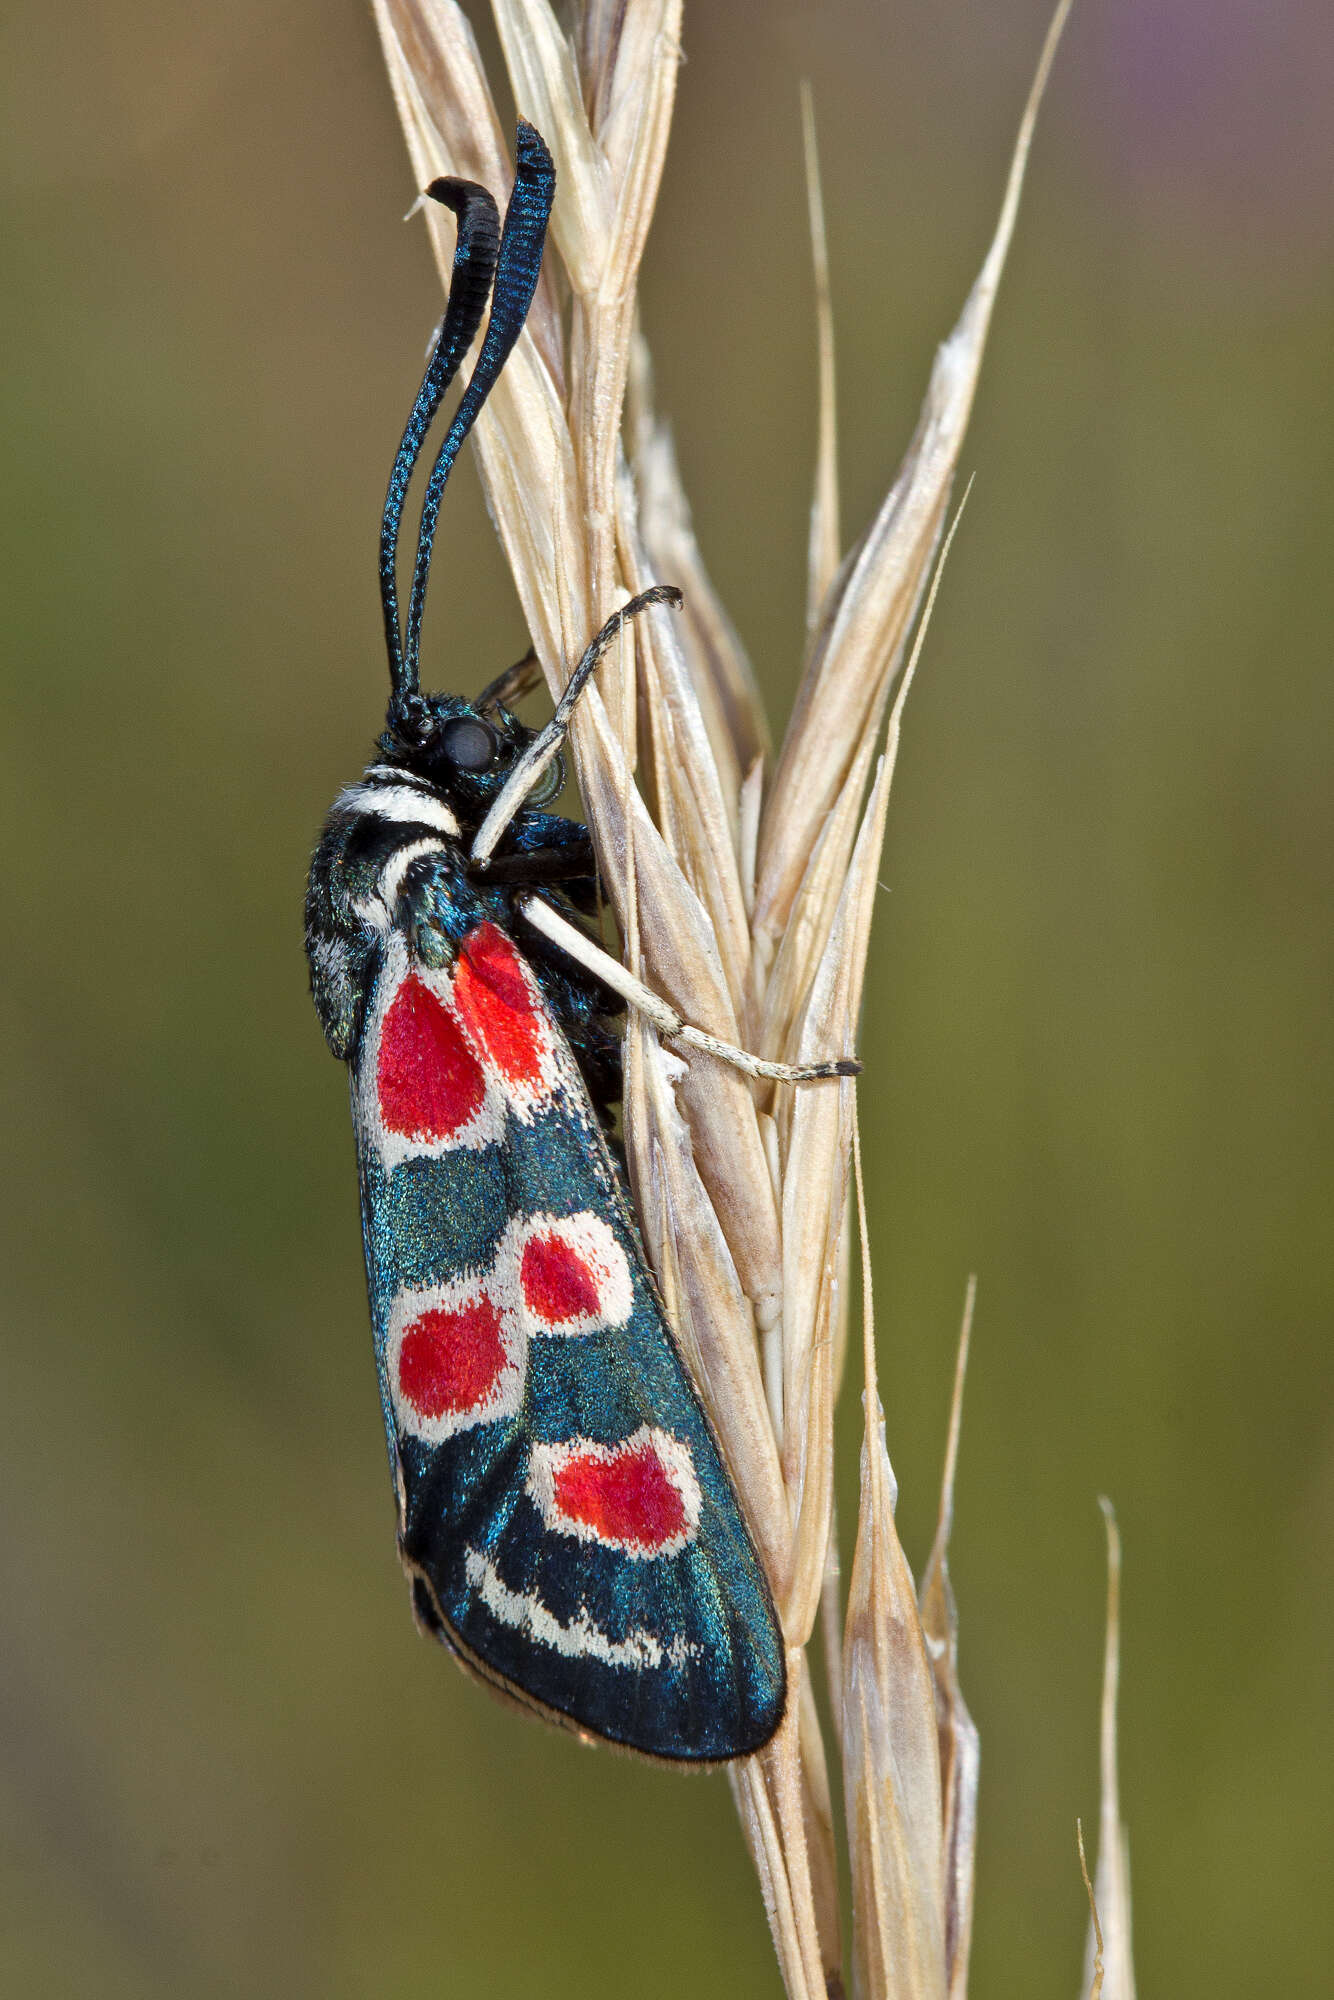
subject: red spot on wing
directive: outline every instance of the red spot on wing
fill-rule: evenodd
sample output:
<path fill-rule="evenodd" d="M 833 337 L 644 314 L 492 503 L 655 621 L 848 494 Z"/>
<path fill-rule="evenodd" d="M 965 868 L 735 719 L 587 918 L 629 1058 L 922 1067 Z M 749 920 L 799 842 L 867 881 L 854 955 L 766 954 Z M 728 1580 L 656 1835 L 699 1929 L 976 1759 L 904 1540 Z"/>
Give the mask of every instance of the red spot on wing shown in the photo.
<path fill-rule="evenodd" d="M 569 1520 L 591 1528 L 600 1540 L 652 1550 L 672 1541 L 686 1525 L 687 1515 L 682 1493 L 652 1443 L 646 1440 L 611 1453 L 576 1452 L 553 1470 L 555 1506 Z"/>
<path fill-rule="evenodd" d="M 397 1359 L 400 1395 L 424 1420 L 477 1409 L 493 1393 L 507 1360 L 501 1333 L 500 1314 L 489 1300 L 482 1298 L 454 1310 L 428 1309 L 406 1328 Z"/>
<path fill-rule="evenodd" d="M 524 1299 L 531 1311 L 547 1324 L 558 1324 L 580 1317 L 597 1315 L 600 1310 L 600 1295 L 596 1278 L 580 1252 L 557 1236 L 532 1236 L 522 1254 L 521 1283 Z"/>
<path fill-rule="evenodd" d="M 470 933 L 463 945 L 455 975 L 454 998 L 464 1019 L 506 1079 L 536 1085 L 542 1081 L 543 1040 L 540 1003 L 535 999 L 517 951 L 497 926 L 486 922 Z"/>
<path fill-rule="evenodd" d="M 444 1140 L 464 1126 L 482 1105 L 486 1093 L 483 1071 L 454 1017 L 421 980 L 411 973 L 405 977 L 384 1017 L 378 1057 L 377 1087 L 381 1116 L 387 1130 L 423 1141 Z"/>

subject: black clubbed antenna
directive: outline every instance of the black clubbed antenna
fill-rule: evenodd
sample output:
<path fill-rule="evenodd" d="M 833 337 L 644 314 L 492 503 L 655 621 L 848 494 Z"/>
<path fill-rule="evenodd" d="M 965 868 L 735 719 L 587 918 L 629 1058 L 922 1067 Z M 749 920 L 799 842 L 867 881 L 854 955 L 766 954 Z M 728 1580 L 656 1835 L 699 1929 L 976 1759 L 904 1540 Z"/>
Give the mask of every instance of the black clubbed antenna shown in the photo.
<path fill-rule="evenodd" d="M 546 144 L 533 126 L 521 119 L 518 123 L 515 178 L 501 235 L 491 310 L 481 352 L 433 466 L 425 494 L 399 674 L 395 680 L 395 693 L 417 691 L 421 620 L 441 497 L 453 463 L 523 328 L 537 284 L 555 185 L 555 167 Z"/>
<path fill-rule="evenodd" d="M 500 223 L 495 201 L 484 187 L 464 180 L 441 178 L 432 183 L 427 193 L 456 213 L 458 233 L 446 309 L 431 357 L 411 411 L 390 476 L 382 523 L 380 547 L 380 582 L 392 688 L 396 697 L 417 690 L 416 672 L 406 670 L 399 621 L 396 573 L 397 544 L 407 490 L 428 429 L 481 321 L 496 270 Z"/>

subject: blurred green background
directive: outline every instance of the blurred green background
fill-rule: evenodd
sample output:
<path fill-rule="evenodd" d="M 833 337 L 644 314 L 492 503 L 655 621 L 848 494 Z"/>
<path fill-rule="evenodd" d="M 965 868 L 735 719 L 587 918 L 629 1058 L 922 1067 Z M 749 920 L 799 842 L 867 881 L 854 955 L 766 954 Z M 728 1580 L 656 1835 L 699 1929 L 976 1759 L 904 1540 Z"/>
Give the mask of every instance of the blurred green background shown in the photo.
<path fill-rule="evenodd" d="M 765 1926 L 722 1778 L 687 1780 L 585 1751 L 505 1715 L 414 1635 L 397 1563 L 365 1317 L 346 1093 L 306 999 L 299 912 L 307 853 L 329 797 L 359 766 L 384 700 L 374 548 L 384 478 L 439 301 L 367 12 L 356 0 L 98 5 L 9 9 L 4 44 L 8 783 L 5 788 L 7 1173 L 0 1556 L 0 1991 L 46 1996 L 764 1995 L 777 1991 Z M 926 1554 L 965 1274 L 981 1273 L 954 1542 L 965 1686 L 984 1738 L 976 1993 L 1073 1995 L 1086 1923 L 1073 1821 L 1095 1821 L 1103 1490 L 1118 1503 L 1126 1547 L 1122 1762 L 1143 1993 L 1323 1992 L 1334 1945 L 1327 1875 L 1333 1461 L 1327 1388 L 1334 563 L 1334 149 L 1328 112 L 1334 21 L 1320 0 L 1263 11 L 1234 0 L 1083 1 L 1056 66 L 964 465 L 978 476 L 908 719 L 864 1029 L 882 1373 L 909 1556 Z M 781 715 L 798 670 L 814 364 L 796 83 L 810 76 L 820 119 L 838 325 L 847 532 L 860 528 L 907 440 L 930 360 L 978 265 L 1046 13 L 1041 0 L 754 5 L 689 9 L 678 118 L 645 284 L 645 313 L 706 551 Z M 450 500 L 426 643 L 440 682 L 473 688 L 525 643 L 468 463 Z"/>

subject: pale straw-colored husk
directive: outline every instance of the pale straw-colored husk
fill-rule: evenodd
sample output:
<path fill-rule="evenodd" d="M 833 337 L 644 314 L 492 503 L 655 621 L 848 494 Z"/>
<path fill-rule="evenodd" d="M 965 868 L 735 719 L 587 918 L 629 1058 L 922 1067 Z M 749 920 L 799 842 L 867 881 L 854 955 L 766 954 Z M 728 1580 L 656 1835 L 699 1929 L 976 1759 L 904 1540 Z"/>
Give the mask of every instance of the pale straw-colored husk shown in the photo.
<path fill-rule="evenodd" d="M 1100 1737 L 1101 1791 L 1097 1867 L 1092 1889 L 1093 1906 L 1086 1949 L 1085 1991 L 1093 1995 L 1096 1983 L 1103 2000 L 1135 2000 L 1131 1923 L 1131 1905 L 1128 1839 L 1120 1811 L 1117 1760 L 1117 1712 L 1119 1691 L 1121 1543 L 1115 1513 L 1110 1500 L 1100 1499 L 1106 1529 L 1108 1562 L 1106 1627 Z"/>
<path fill-rule="evenodd" d="M 956 326 L 938 351 L 917 430 L 883 505 L 852 551 L 843 551 L 838 520 L 832 320 L 812 113 L 803 106 L 816 280 L 819 436 L 809 547 L 807 663 L 792 720 L 775 758 L 750 667 L 703 566 L 636 316 L 637 272 L 663 169 L 681 49 L 681 0 L 584 0 L 567 35 L 546 0 L 491 0 L 516 105 L 545 137 L 559 169 L 550 245 L 534 312 L 474 433 L 485 493 L 553 696 L 594 632 L 629 595 L 661 581 L 684 589 L 684 611 L 657 610 L 628 625 L 573 717 L 574 765 L 627 964 L 693 1024 L 772 1060 L 809 1060 L 853 1053 L 888 797 L 910 669 L 903 664 L 940 544 L 1043 85 L 1070 0 L 1058 5 L 1022 121 L 995 236 Z M 773 1744 L 729 1772 L 789 1995 L 814 2000 L 843 1988 L 835 1830 L 824 1744 L 805 1648 L 820 1621 L 836 1745 L 842 1755 L 854 1897 L 853 1967 L 865 1998 L 962 1995 L 971 1920 L 978 1739 L 957 1687 L 955 1611 L 945 1568 L 951 1470 L 920 1603 L 896 1536 L 866 1299 L 866 1423 L 860 1516 L 846 1612 L 840 1605 L 833 1500 L 833 1416 L 847 1334 L 855 1084 L 757 1085 L 706 1054 L 667 1047 L 633 1012 L 626 1029 L 624 1126 L 642 1231 L 683 1349 L 703 1391 L 772 1582 L 786 1637 L 792 1700 Z M 454 0 L 373 0 L 417 185 L 445 172 L 483 181 L 503 203 L 511 177 L 504 135 L 470 27 Z M 427 221 L 443 276 L 453 253 L 452 222 L 429 204 Z"/>

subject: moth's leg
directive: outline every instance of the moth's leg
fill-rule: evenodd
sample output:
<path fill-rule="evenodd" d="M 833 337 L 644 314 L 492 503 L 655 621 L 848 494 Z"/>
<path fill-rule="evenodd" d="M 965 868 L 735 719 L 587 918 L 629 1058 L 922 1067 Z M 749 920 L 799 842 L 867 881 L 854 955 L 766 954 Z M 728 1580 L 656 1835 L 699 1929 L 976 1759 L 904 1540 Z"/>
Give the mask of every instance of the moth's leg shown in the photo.
<path fill-rule="evenodd" d="M 596 879 L 590 875 L 585 857 L 573 856 L 559 848 L 539 847 L 520 853 L 495 857 L 479 879 L 488 887 L 548 883 L 564 886 L 575 884 L 586 886 Z"/>
<path fill-rule="evenodd" d="M 547 1001 L 572 1048 L 596 1106 L 604 1112 L 622 1097 L 621 1037 L 616 1022 L 624 1010 L 624 1000 L 581 962 L 532 927 L 522 941 L 526 956 Z M 592 950 L 598 943 L 578 922 L 567 898 L 571 885 L 532 892 L 584 937 Z M 509 898 L 508 922 L 512 928 L 522 912 L 522 893 Z"/>
<path fill-rule="evenodd" d="M 534 814 L 530 817 L 556 829 L 569 829 L 569 836 L 554 830 L 547 838 L 537 833 L 523 844 L 493 857 L 474 877 L 480 888 L 556 885 L 584 914 L 593 915 L 600 905 L 600 889 L 591 841 L 586 829 L 577 823 Z"/>
<path fill-rule="evenodd" d="M 556 889 L 582 916 L 598 917 L 602 906 L 602 893 L 590 834 L 584 824 L 540 811 L 527 811 L 520 813 L 507 831 L 504 853 L 495 854 L 473 878 L 478 890 L 545 887 Z"/>
<path fill-rule="evenodd" d="M 532 928 L 578 963 L 650 1020 L 664 1036 L 704 1050 L 751 1076 L 787 1082 L 804 1082 L 854 1076 L 861 1072 L 860 1062 L 847 1058 L 812 1064 L 789 1064 L 766 1061 L 684 1022 L 673 1008 L 537 895 L 517 896 L 516 907 Z"/>
<path fill-rule="evenodd" d="M 479 713 L 485 714 L 498 707 L 513 709 L 523 697 L 537 688 L 542 681 L 542 672 L 534 648 L 530 645 L 524 656 L 492 681 L 475 699 L 473 705 Z"/>
<path fill-rule="evenodd" d="M 667 604 L 680 608 L 681 592 L 671 586 L 654 586 L 631 600 L 607 620 L 575 668 L 550 722 L 541 730 L 518 759 L 498 796 L 488 811 L 472 843 L 471 860 L 478 869 L 486 868 L 499 840 L 542 775 L 559 752 L 568 732 L 569 716 L 599 662 L 628 620 L 654 605 Z"/>
<path fill-rule="evenodd" d="M 550 849 L 559 851 L 574 864 L 581 863 L 586 872 L 595 873 L 595 859 L 591 837 L 587 827 L 580 821 L 540 809 L 528 808 L 517 814 L 506 831 L 503 852 L 494 855 L 487 867 L 496 867 L 510 856 Z"/>
<path fill-rule="evenodd" d="M 585 956 L 577 958 L 565 945 L 543 934 L 535 925 L 522 946 L 563 1022 L 579 1028 L 592 1017 L 616 1017 L 624 1012 L 625 997 L 601 978 L 597 965 L 587 961 L 588 955 L 602 952 L 599 942 L 555 889 L 530 892 L 559 921 L 582 940 Z M 529 894 L 524 891 L 511 899 L 511 924 L 514 916 L 526 917 Z"/>

